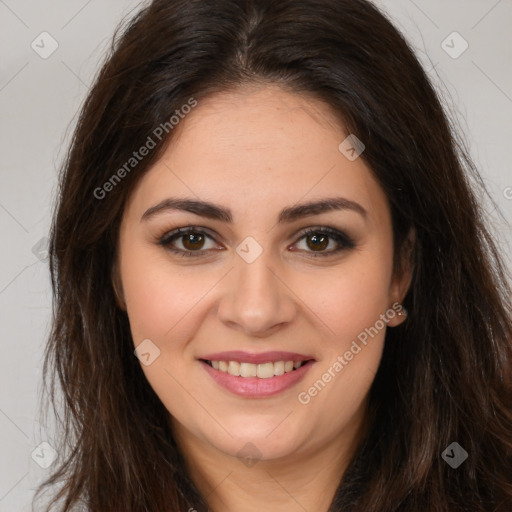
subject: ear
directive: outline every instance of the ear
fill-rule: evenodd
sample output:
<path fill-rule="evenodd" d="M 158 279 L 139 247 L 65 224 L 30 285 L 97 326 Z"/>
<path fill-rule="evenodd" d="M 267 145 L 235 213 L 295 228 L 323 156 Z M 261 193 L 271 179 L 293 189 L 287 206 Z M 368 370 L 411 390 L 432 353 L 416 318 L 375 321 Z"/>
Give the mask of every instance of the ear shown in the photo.
<path fill-rule="evenodd" d="M 123 310 L 126 311 L 126 307 L 120 274 L 119 267 L 118 257 L 116 255 L 111 271 L 111 280 L 117 305 Z"/>
<path fill-rule="evenodd" d="M 416 237 L 415 230 L 411 228 L 401 248 L 400 254 L 398 256 L 398 262 L 394 270 L 394 274 L 390 291 L 390 304 L 401 304 L 408 292 L 411 284 L 414 271 L 414 250 Z M 401 324 L 408 317 L 405 311 L 389 320 L 388 325 L 394 327 Z"/>

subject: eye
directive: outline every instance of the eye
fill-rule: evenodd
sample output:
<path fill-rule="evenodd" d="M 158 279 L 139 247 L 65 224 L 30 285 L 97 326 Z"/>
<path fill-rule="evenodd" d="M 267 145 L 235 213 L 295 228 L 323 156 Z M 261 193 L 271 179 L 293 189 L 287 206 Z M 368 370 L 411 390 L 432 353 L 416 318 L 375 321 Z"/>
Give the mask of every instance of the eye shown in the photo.
<path fill-rule="evenodd" d="M 197 256 L 201 255 L 193 253 L 203 253 L 207 250 L 217 247 L 214 242 L 211 247 L 205 247 L 207 240 L 213 241 L 213 237 L 208 234 L 200 228 L 192 226 L 184 228 L 179 228 L 163 236 L 158 243 L 173 252 L 185 256 Z"/>
<path fill-rule="evenodd" d="M 328 256 L 339 252 L 343 250 L 354 248 L 355 244 L 349 236 L 343 233 L 328 227 L 321 228 L 310 228 L 304 232 L 302 234 L 297 243 L 303 240 L 305 242 L 306 252 L 311 253 L 311 256 L 315 257 L 322 256 Z M 329 246 L 331 244 L 331 250 L 326 250 Z"/>
<path fill-rule="evenodd" d="M 211 249 L 219 249 L 213 236 L 208 234 L 205 229 L 197 226 L 187 226 L 189 227 L 179 228 L 161 237 L 158 244 L 164 247 L 168 250 L 183 257 L 198 257 L 207 255 Z M 320 227 L 318 228 L 310 228 L 303 232 L 293 247 L 303 241 L 305 242 L 305 248 L 299 249 L 314 257 L 323 256 L 329 256 L 351 248 L 355 247 L 355 244 L 349 236 L 337 230 L 327 227 Z M 211 246 L 207 247 L 209 239 Z M 330 250 L 325 250 L 330 246 Z M 298 249 L 292 249 L 293 252 Z"/>

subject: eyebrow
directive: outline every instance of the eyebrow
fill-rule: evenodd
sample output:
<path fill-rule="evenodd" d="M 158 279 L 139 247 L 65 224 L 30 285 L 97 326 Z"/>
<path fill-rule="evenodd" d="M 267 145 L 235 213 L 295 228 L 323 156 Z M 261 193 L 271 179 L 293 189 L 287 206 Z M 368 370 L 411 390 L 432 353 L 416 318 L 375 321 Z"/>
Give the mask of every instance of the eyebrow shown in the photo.
<path fill-rule="evenodd" d="M 233 223 L 233 215 L 231 209 L 209 202 L 200 200 L 184 198 L 167 198 L 146 210 L 142 216 L 140 221 L 144 221 L 161 213 L 174 210 L 185 211 L 210 219 L 229 223 Z M 277 224 L 290 223 L 305 217 L 316 215 L 335 210 L 348 210 L 353 211 L 359 214 L 366 220 L 368 213 L 360 204 L 342 197 L 336 197 L 332 198 L 327 198 L 306 203 L 298 204 L 283 208 L 279 214 Z"/>

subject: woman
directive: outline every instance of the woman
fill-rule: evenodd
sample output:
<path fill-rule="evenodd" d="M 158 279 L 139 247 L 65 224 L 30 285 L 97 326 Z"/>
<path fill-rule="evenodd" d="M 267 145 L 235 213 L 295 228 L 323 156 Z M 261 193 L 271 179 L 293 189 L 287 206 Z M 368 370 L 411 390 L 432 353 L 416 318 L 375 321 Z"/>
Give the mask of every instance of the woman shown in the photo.
<path fill-rule="evenodd" d="M 88 511 L 258 511 L 266 507 L 276 511 L 509 511 L 512 505 L 512 332 L 510 294 L 505 271 L 469 181 L 479 176 L 450 126 L 430 82 L 402 36 L 373 5 L 363 0 L 219 1 L 212 2 L 155 0 L 141 11 L 118 38 L 85 103 L 63 171 L 51 242 L 52 281 L 55 293 L 55 318 L 45 358 L 45 379 L 53 375 L 50 391 L 55 409 L 55 375 L 64 393 L 62 462 L 45 484 L 64 483 L 52 502 L 66 512 L 82 502 Z"/>

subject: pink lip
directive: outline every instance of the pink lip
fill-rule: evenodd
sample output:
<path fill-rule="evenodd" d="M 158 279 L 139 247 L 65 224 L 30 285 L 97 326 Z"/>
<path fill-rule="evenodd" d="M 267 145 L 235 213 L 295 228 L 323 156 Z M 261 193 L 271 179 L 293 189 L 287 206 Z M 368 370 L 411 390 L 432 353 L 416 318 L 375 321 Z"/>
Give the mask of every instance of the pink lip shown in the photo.
<path fill-rule="evenodd" d="M 255 377 L 241 377 L 233 376 L 220 370 L 216 370 L 204 361 L 200 361 L 202 366 L 211 377 L 223 388 L 239 396 L 250 398 L 262 398 L 276 395 L 290 388 L 300 381 L 315 362 L 311 360 L 299 368 L 279 376 L 275 376 L 267 379 L 263 379 Z M 268 355 L 264 359 L 260 362 L 269 362 Z M 236 361 L 236 358 L 228 358 L 227 360 Z M 213 358 L 213 360 L 226 360 Z M 293 358 L 285 359 L 283 360 L 293 360 Z M 296 361 L 304 359 L 297 358 Z M 274 359 L 278 361 L 284 359 Z"/>
<path fill-rule="evenodd" d="M 277 351 L 272 351 L 261 353 L 252 353 L 241 351 L 227 351 L 218 353 L 210 354 L 203 356 L 197 359 L 213 361 L 230 361 L 243 362 L 255 364 L 259 364 L 268 362 L 285 361 L 307 361 L 315 358 L 311 356 L 291 352 Z"/>

